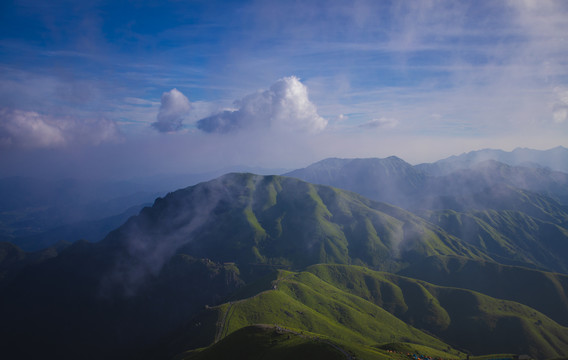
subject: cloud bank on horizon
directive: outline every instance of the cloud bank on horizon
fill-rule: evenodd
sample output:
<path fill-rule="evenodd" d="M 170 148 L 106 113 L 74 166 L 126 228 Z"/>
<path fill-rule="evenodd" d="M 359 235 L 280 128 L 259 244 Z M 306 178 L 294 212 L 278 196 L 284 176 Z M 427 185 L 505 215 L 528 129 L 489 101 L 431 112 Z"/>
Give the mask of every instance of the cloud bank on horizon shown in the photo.
<path fill-rule="evenodd" d="M 115 122 L 103 118 L 99 119 L 58 118 L 47 115 L 43 115 L 30 111 L 0 109 L 0 148 L 56 148 L 80 144 L 97 145 L 104 142 L 118 141 L 122 136 Z"/>
<path fill-rule="evenodd" d="M 202 171 L 209 167 L 240 165 L 279 167 L 299 167 L 328 156 L 354 157 L 398 155 L 412 162 L 427 161 L 465 151 L 487 147 L 510 149 L 520 146 L 544 149 L 568 143 L 568 2 L 552 0 L 514 0 L 463 2 L 439 0 L 420 1 L 314 0 L 292 3 L 271 0 L 190 2 L 165 1 L 158 5 L 97 1 L 70 5 L 63 1 L 14 1 L 4 4 L 0 17 L 0 164 L 5 175 L 33 172 L 36 162 L 52 172 L 61 162 L 76 161 L 69 169 L 80 169 L 84 162 L 101 174 L 139 174 L 166 171 Z"/>

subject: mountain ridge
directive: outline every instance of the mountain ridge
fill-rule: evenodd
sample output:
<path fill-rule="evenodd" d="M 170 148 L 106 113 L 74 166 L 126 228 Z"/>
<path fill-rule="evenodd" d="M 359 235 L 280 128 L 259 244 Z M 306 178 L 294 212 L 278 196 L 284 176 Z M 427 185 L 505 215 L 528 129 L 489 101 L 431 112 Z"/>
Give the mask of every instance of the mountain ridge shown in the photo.
<path fill-rule="evenodd" d="M 417 168 L 429 174 L 444 175 L 456 170 L 467 168 L 477 163 L 488 160 L 494 160 L 512 166 L 524 166 L 545 168 L 568 173 L 568 149 L 562 146 L 558 146 L 547 150 L 537 150 L 526 148 L 517 148 L 509 152 L 497 149 L 485 149 L 472 151 L 458 155 L 454 155 L 444 159 L 431 163 L 425 163 L 416 165 Z"/>
<path fill-rule="evenodd" d="M 538 239 L 545 233 L 529 233 L 533 223 L 550 230 L 551 225 L 563 230 L 565 214 L 560 205 L 542 195 L 508 187 L 515 200 L 522 199 L 543 213 L 544 219 L 538 221 L 523 212 L 516 215 L 504 210 L 451 213 L 461 227 L 469 217 L 491 235 L 482 242 L 462 236 L 460 229 L 435 219 L 446 213 L 440 212 L 414 214 L 396 206 L 371 200 L 355 193 L 324 185 L 316 185 L 289 177 L 234 173 L 169 193 L 141 211 L 98 243 L 78 242 L 32 265 L 14 269 L 0 288 L 0 315 L 9 326 L 0 335 L 14 345 L 13 352 L 25 345 L 29 356 L 39 356 L 33 349 L 43 349 L 62 358 L 78 356 L 85 349 L 103 357 L 126 357 L 140 350 L 138 343 L 150 344 L 170 333 L 205 307 L 221 304 L 241 287 L 276 269 L 298 273 L 319 263 L 336 264 L 331 266 L 363 266 L 429 281 L 433 287 L 449 284 L 470 294 L 472 290 L 486 292 L 504 301 L 517 301 L 523 315 L 483 313 L 484 324 L 493 324 L 503 331 L 519 326 L 516 336 L 531 338 L 537 354 L 556 356 L 564 352 L 545 352 L 547 341 L 562 350 L 565 337 L 559 324 L 567 322 L 566 278 L 535 270 L 523 270 L 498 264 L 506 258 L 488 245 L 491 240 L 514 253 L 516 245 L 507 221 L 522 218 L 527 225 L 526 233 Z M 344 308 L 342 297 L 358 303 L 348 287 L 335 301 L 331 295 L 336 291 L 321 284 L 319 293 L 313 293 L 318 280 L 303 274 L 301 282 L 278 283 L 278 289 L 293 297 L 302 294 L 328 304 L 312 314 L 321 331 L 338 336 L 349 333 L 349 341 L 371 336 L 367 325 L 355 325 L 349 332 L 341 327 L 348 317 L 325 317 L 340 308 L 366 324 L 380 325 L 362 309 Z M 552 297 L 554 306 L 546 311 L 542 301 L 524 296 L 522 287 L 504 287 L 506 281 L 518 281 L 527 274 L 556 289 L 541 292 Z M 442 331 L 448 318 L 437 304 L 434 308 L 414 307 L 411 313 L 395 312 L 408 323 L 425 324 L 423 318 L 430 318 L 433 331 Z M 394 157 L 373 169 L 380 174 L 403 174 L 396 164 L 404 161 Z M 477 283 L 466 289 L 474 269 L 483 269 L 494 281 L 485 287 Z M 530 317 L 528 306 L 555 318 L 541 321 L 547 329 L 543 330 L 524 318 Z M 289 302 L 264 294 L 267 304 L 278 303 L 276 311 Z M 515 259 L 528 266 L 541 266 L 543 260 L 524 258 Z M 446 306 L 453 306 L 454 295 L 445 295 Z M 290 317 L 300 321 L 302 314 L 290 312 Z M 531 242 L 527 236 L 525 254 L 530 251 Z M 14 259 L 25 256 L 9 249 Z M 297 305 L 300 312 L 306 313 L 304 306 L 301 300 Z M 504 319 L 505 323 L 491 323 L 491 319 Z M 463 295 L 479 299 L 481 295 Z M 373 309 L 375 316 L 383 310 Z M 498 287 L 508 290 L 499 294 Z M 257 310 L 266 305 L 257 303 Z M 467 317 L 460 324 L 468 324 Z"/>

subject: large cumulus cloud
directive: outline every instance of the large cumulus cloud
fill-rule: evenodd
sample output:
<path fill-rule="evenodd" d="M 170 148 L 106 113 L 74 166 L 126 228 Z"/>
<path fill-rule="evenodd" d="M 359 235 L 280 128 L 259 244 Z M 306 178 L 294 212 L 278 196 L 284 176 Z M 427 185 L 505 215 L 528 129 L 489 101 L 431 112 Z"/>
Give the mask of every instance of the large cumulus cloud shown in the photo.
<path fill-rule="evenodd" d="M 175 88 L 170 91 L 162 94 L 161 101 L 161 105 L 157 117 L 157 121 L 151 124 L 154 128 L 161 132 L 175 132 L 181 130 L 183 126 L 183 120 L 188 116 L 191 107 L 188 98 Z"/>
<path fill-rule="evenodd" d="M 327 126 L 327 121 L 318 115 L 316 107 L 309 99 L 307 89 L 295 76 L 279 79 L 267 90 L 251 94 L 235 102 L 236 110 L 226 110 L 198 121 L 197 126 L 200 130 L 210 133 L 226 133 L 249 129 L 271 129 L 280 131 L 315 132 L 323 130 Z"/>
<path fill-rule="evenodd" d="M 0 147 L 5 148 L 54 148 L 80 144 L 85 145 L 97 145 L 103 142 L 115 141 L 120 139 L 121 135 L 115 122 L 104 118 L 81 119 L 70 117 L 58 117 L 41 114 L 31 111 L 0 109 Z"/>

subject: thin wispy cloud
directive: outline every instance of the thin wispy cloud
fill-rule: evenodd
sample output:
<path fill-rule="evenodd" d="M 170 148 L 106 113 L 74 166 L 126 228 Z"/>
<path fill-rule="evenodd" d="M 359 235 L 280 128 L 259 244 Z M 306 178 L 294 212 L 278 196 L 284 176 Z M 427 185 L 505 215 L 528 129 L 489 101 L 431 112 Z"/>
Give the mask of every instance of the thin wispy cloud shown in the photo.
<path fill-rule="evenodd" d="M 385 129 L 397 127 L 396 126 L 398 125 L 398 120 L 393 118 L 380 118 L 376 119 L 372 119 L 372 120 L 359 125 L 360 128 L 371 129 L 382 128 L 387 128 Z"/>
<path fill-rule="evenodd" d="M 556 99 L 552 106 L 553 113 L 553 117 L 554 121 L 558 123 L 562 123 L 568 120 L 568 89 L 561 87 L 555 87 L 554 91 L 556 95 Z"/>

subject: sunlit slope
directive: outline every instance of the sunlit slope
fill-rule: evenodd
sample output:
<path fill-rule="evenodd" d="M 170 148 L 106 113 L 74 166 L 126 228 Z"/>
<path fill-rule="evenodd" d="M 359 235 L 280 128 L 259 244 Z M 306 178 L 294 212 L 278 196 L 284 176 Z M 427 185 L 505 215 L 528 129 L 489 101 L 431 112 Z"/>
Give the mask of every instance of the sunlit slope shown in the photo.
<path fill-rule="evenodd" d="M 136 251 L 143 261 L 154 261 L 157 256 L 177 251 L 221 262 L 236 262 L 240 267 L 252 265 L 274 265 L 297 269 L 316 263 L 333 263 L 363 265 L 382 270 L 397 270 L 402 262 L 432 256 L 459 256 L 479 260 L 491 260 L 511 265 L 531 266 L 554 271 L 568 272 L 568 263 L 563 255 L 568 252 L 568 230 L 565 223 L 568 215 L 558 203 L 539 195 L 507 187 L 492 199 L 506 208 L 525 207 L 527 212 L 508 210 L 477 210 L 462 214 L 452 210 L 421 212 L 422 218 L 394 206 L 369 200 L 353 193 L 326 186 L 310 184 L 293 178 L 247 174 L 229 174 L 217 179 L 171 193 L 140 213 L 108 237 L 105 242 L 126 243 L 126 247 L 136 247 Z M 527 215 L 530 207 L 538 216 Z M 142 239 L 144 246 L 137 246 Z"/>
<path fill-rule="evenodd" d="M 377 272 L 361 267 L 334 265 L 316 265 L 307 270 L 329 284 L 376 304 L 408 323 L 435 335 L 446 342 L 477 354 L 496 353 L 528 353 L 538 358 L 547 358 L 568 355 L 568 328 L 562 326 L 532 308 L 515 302 L 497 299 L 469 290 L 437 286 L 424 282 L 387 273 Z"/>
<path fill-rule="evenodd" d="M 459 359 L 458 352 L 450 353 L 433 349 L 427 346 L 405 343 L 391 343 L 380 346 L 365 346 L 342 341 L 306 331 L 288 328 L 277 325 L 258 324 L 244 327 L 232 333 L 218 342 L 206 348 L 187 351 L 174 357 L 174 360 L 234 359 L 276 360 L 281 359 L 313 360 L 322 359 L 328 360 L 339 359 L 394 360 L 408 360 L 407 353 L 417 354 L 446 359 Z"/>
<path fill-rule="evenodd" d="M 564 225 L 553 220 L 546 221 L 534 218 L 519 211 L 505 210 L 499 211 L 495 210 L 473 211 L 463 213 L 447 210 L 424 213 L 424 218 L 430 222 L 441 227 L 449 233 L 476 247 L 499 262 L 512 265 L 525 265 L 559 272 L 568 273 L 568 262 L 566 258 L 568 251 L 568 228 Z"/>
<path fill-rule="evenodd" d="M 157 234 L 155 242 L 173 235 L 183 243 L 181 251 L 200 257 L 208 257 L 216 261 L 234 261 L 239 263 L 276 264 L 296 268 L 321 262 L 383 266 L 388 261 L 396 260 L 405 254 L 419 254 L 423 256 L 438 254 L 467 256 L 474 258 L 486 258 L 483 254 L 420 218 L 396 207 L 371 201 L 355 194 L 329 187 L 310 184 L 296 179 L 274 176 L 260 176 L 249 174 L 229 174 L 213 181 L 174 192 L 157 202 L 123 227 L 122 231 L 126 233 L 133 227 L 146 234 Z M 202 223 L 188 230 L 186 225 L 202 217 Z"/>
<path fill-rule="evenodd" d="M 403 269 L 399 274 L 410 277 L 423 280 L 437 285 L 466 288 L 477 291 L 496 298 L 510 300 L 524 304 L 533 308 L 552 318 L 561 325 L 568 326 L 568 276 L 561 274 L 541 271 L 524 267 L 508 266 L 488 261 L 473 260 L 462 257 L 447 257 L 433 256 L 409 264 L 407 268 Z"/>
<path fill-rule="evenodd" d="M 436 197 L 430 196 L 424 200 L 424 205 L 416 209 L 447 210 L 452 210 L 460 212 L 481 211 L 485 210 L 512 211 L 520 212 L 535 219 L 563 226 L 568 225 L 568 208 L 552 198 L 537 192 L 525 190 L 504 184 L 478 184 L 480 174 L 471 174 L 471 177 L 440 179 L 436 184 L 437 190 L 427 190 L 433 193 L 442 193 Z"/>
<path fill-rule="evenodd" d="M 339 342 L 350 348 L 379 352 L 378 347 L 394 343 L 407 343 L 421 346 L 413 347 L 432 354 L 459 355 L 448 344 L 405 323 L 377 305 L 365 299 L 323 281 L 310 272 L 297 273 L 281 271 L 277 279 L 273 281 L 272 290 L 265 290 L 252 297 L 228 303 L 206 310 L 194 320 L 187 337 L 209 331 L 211 341 L 222 339 L 247 326 L 258 324 L 271 324 L 291 329 L 299 333 L 309 333 L 321 339 L 327 339 Z M 217 316 L 217 326 L 214 337 L 207 321 L 211 321 L 211 315 Z"/>
<path fill-rule="evenodd" d="M 192 351 L 176 356 L 175 359 L 194 360 L 217 359 L 241 359 L 245 360 L 254 359 L 278 360 L 295 359 L 318 360 L 316 359 L 343 360 L 347 357 L 339 350 L 327 343 L 310 339 L 287 331 L 280 331 L 273 327 L 265 325 L 256 325 L 243 328 L 238 330 L 218 343 L 208 348 L 197 351 Z"/>
<path fill-rule="evenodd" d="M 225 323 L 224 335 L 251 323 L 261 323 L 280 324 L 295 328 L 326 335 L 344 341 L 370 345 L 394 341 L 410 341 L 443 349 L 448 345 L 409 326 L 381 308 L 357 296 L 326 283 L 309 272 L 289 274 L 277 282 L 277 291 L 267 291 L 247 300 L 233 303 L 230 308 Z"/>
<path fill-rule="evenodd" d="M 217 324 L 215 331 L 203 320 L 194 320 L 192 331 L 185 335 L 190 338 L 208 327 L 210 342 L 224 338 L 244 327 L 255 324 L 271 324 L 313 333 L 355 347 L 367 347 L 384 348 L 389 344 L 409 343 L 443 351 L 453 347 L 466 350 L 476 355 L 506 353 L 529 354 L 537 358 L 552 358 L 568 355 L 568 328 L 562 326 L 534 309 L 516 302 L 497 299 L 469 290 L 439 286 L 413 279 L 351 265 L 315 265 L 300 273 L 281 271 L 270 287 L 256 295 L 246 299 L 238 300 L 208 309 L 205 313 L 213 314 Z M 201 319 L 213 319 L 202 315 Z"/>

